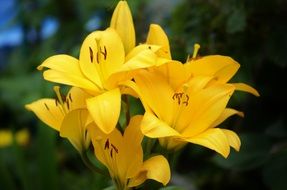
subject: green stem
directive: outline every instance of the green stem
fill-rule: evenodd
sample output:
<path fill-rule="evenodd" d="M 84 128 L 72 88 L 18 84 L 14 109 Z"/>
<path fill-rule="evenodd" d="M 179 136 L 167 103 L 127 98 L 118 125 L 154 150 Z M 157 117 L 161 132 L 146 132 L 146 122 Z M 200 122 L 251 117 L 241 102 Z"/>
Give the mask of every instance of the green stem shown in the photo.
<path fill-rule="evenodd" d="M 130 108 L 128 97 L 128 95 L 123 95 L 123 100 L 126 104 L 125 109 L 126 107 L 125 113 L 125 117 L 126 121 L 125 125 L 126 124 L 125 126 L 127 126 L 130 120 L 130 113 L 129 106 Z"/>
<path fill-rule="evenodd" d="M 84 151 L 81 155 L 81 158 L 86 166 L 92 171 L 96 173 L 98 173 L 104 176 L 108 177 L 109 175 L 105 172 L 93 164 L 88 157 L 86 150 L 85 153 Z"/>

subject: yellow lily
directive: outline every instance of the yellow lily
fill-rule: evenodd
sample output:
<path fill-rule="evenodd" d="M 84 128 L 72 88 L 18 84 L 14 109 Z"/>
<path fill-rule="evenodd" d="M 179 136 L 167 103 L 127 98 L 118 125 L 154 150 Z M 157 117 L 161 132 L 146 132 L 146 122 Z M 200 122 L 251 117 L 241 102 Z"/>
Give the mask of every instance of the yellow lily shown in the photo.
<path fill-rule="evenodd" d="M 136 39 L 135 36 L 135 32 L 132 15 L 127 2 L 124 0 L 120 0 L 122 1 L 119 1 L 113 13 L 110 25 L 111 28 L 114 28 L 121 38 L 123 43 L 126 54 L 128 54 L 135 46 Z"/>
<path fill-rule="evenodd" d="M 131 120 L 123 135 L 121 133 L 118 129 L 114 129 L 110 134 L 105 134 L 99 130 L 97 128 L 93 123 L 88 127 L 91 137 L 92 143 L 94 147 L 95 154 L 98 160 L 105 165 L 108 169 L 111 177 L 117 189 L 122 190 L 126 190 L 139 185 L 143 183 L 147 179 L 152 179 L 157 181 L 165 185 L 169 182 L 170 178 L 170 170 L 169 165 L 167 161 L 164 157 L 160 155 L 152 157 L 145 161 L 143 161 L 143 152 L 141 144 L 143 137 L 143 135 L 140 130 L 141 116 L 134 116 Z"/>
<path fill-rule="evenodd" d="M 156 68 L 162 74 L 167 77 L 169 81 L 173 86 L 173 87 L 183 85 L 183 83 L 187 83 L 192 77 L 197 76 L 201 76 L 212 77 L 212 79 L 208 85 L 217 84 L 223 84 L 228 82 L 236 73 L 240 66 L 241 65 L 231 58 L 227 56 L 215 55 L 205 56 L 197 59 L 197 54 L 200 47 L 198 44 L 195 44 L 192 58 L 185 64 L 181 64 L 180 62 L 176 61 L 172 61 L 160 67 Z M 171 59 L 170 47 L 168 38 L 164 31 L 160 26 L 155 24 L 151 24 L 150 27 L 146 43 L 149 44 L 163 46 L 162 50 L 156 55 L 169 59 Z M 256 96 L 259 96 L 259 93 L 255 89 L 248 85 L 243 83 L 228 83 L 233 85 L 237 91 L 238 90 L 248 92 Z"/>
<path fill-rule="evenodd" d="M 54 129 L 59 132 L 61 137 L 67 138 L 76 149 L 81 153 L 87 149 L 90 143 L 90 139 L 86 132 L 86 126 L 90 121 L 88 112 L 86 108 L 86 99 L 92 97 L 82 90 L 78 88 L 74 87 L 70 90 L 66 97 L 62 97 L 59 90 L 59 87 L 54 87 L 57 95 L 57 99 L 47 99 L 49 98 L 41 99 L 26 105 L 25 108 L 31 111 L 42 121 L 50 127 Z"/>
<path fill-rule="evenodd" d="M 141 71 L 135 76 L 136 90 L 140 97 L 145 107 L 146 111 L 143 117 L 141 128 L 144 135 L 153 138 L 159 138 L 161 144 L 168 149 L 177 149 L 183 146 L 188 142 L 204 146 L 216 151 L 226 158 L 229 154 L 230 150 L 230 146 L 237 150 L 240 148 L 240 141 L 237 135 L 231 130 L 214 128 L 221 123 L 227 118 L 235 114 L 242 115 L 242 113 L 232 109 L 226 108 L 229 99 L 235 89 L 234 85 L 226 84 L 216 84 L 206 87 L 209 80 L 203 77 L 193 77 L 190 81 L 188 85 L 184 84 L 181 88 L 175 89 L 169 84 L 165 77 L 156 72 Z"/>
<path fill-rule="evenodd" d="M 38 68 L 40 71 L 44 68 L 49 68 L 43 74 L 45 79 L 49 81 L 65 84 L 81 88 L 93 96 L 87 100 L 87 107 L 97 126 L 105 133 L 110 133 L 115 127 L 119 117 L 121 104 L 121 90 L 120 85 L 130 78 L 129 73 L 134 70 L 149 67 L 157 64 L 157 56 L 152 52 L 156 50 L 157 47 L 153 46 L 153 50 L 146 48 L 139 52 L 135 53 L 126 60 L 125 55 L 124 47 L 120 37 L 114 29 L 109 28 L 104 31 L 96 31 L 87 36 L 81 47 L 79 60 L 73 57 L 66 55 L 59 55 L 53 56 L 44 61 Z"/>

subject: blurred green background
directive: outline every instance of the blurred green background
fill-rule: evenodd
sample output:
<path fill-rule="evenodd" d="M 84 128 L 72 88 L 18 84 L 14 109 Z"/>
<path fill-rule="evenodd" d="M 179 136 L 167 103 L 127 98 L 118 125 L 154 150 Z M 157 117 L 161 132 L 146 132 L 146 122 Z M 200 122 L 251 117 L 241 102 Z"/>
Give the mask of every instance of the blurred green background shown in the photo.
<path fill-rule="evenodd" d="M 245 93 L 237 92 L 231 99 L 230 106 L 245 112 L 245 118 L 231 118 L 222 125 L 239 133 L 242 141 L 242 147 L 239 153 L 233 151 L 227 160 L 206 149 L 195 145 L 188 145 L 178 154 L 172 178 L 171 185 L 182 187 L 172 189 L 202 190 L 252 189 L 262 189 L 282 190 L 287 189 L 287 166 L 286 83 L 287 26 L 286 22 L 287 14 L 287 0 L 281 0 L 145 0 L 128 0 L 132 10 L 137 33 L 137 43 L 144 42 L 150 23 L 157 23 L 162 25 L 170 39 L 173 58 L 183 61 L 193 50 L 193 45 L 196 41 L 201 44 L 200 55 L 218 54 L 231 56 L 241 64 L 241 68 L 232 81 L 244 82 L 252 85 L 260 92 L 261 97 L 257 98 Z M 109 180 L 94 174 L 85 168 L 77 153 L 65 139 L 60 139 L 56 133 L 36 119 L 34 115 L 23 108 L 25 104 L 44 97 L 53 97 L 52 85 L 44 81 L 40 72 L 35 69 L 43 60 L 52 55 L 63 53 L 78 57 L 81 42 L 89 32 L 107 27 L 117 0 L 1 0 L 0 11 L 0 129 L 10 129 L 15 132 L 25 128 L 29 130 L 31 137 L 29 143 L 25 146 L 12 145 L 8 147 L 0 148 L 0 190 L 49 190 L 66 189 L 70 190 L 103 189 L 111 184 Z"/>

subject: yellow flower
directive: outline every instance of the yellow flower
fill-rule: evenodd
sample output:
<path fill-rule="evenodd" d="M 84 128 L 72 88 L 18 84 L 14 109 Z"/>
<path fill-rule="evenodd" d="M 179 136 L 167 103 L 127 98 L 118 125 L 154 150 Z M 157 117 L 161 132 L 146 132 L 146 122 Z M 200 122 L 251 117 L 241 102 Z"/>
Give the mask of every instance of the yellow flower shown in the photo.
<path fill-rule="evenodd" d="M 120 1 L 119 1 L 113 13 L 110 25 L 110 27 L 115 29 L 121 38 L 123 43 L 126 54 L 127 54 L 135 47 L 135 43 L 136 39 L 135 36 L 135 32 L 132 15 L 127 2 L 122 0 Z"/>
<path fill-rule="evenodd" d="M 152 157 L 145 161 L 143 161 L 143 152 L 141 144 L 143 137 L 139 127 L 142 117 L 140 116 L 134 116 L 131 120 L 123 135 L 121 133 L 118 129 L 114 129 L 110 134 L 105 134 L 96 128 L 93 124 L 88 127 L 90 133 L 96 156 L 100 162 L 104 164 L 108 169 L 111 177 L 117 189 L 122 190 L 128 189 L 139 185 L 143 183 L 146 179 L 153 179 L 165 185 L 169 182 L 170 178 L 170 170 L 169 165 L 167 161 L 164 157 L 160 155 Z"/>
<path fill-rule="evenodd" d="M 23 129 L 19 131 L 17 131 L 14 135 L 11 130 L 0 130 L 0 148 L 3 148 L 9 146 L 13 144 L 13 138 L 15 138 L 15 141 L 20 145 L 25 145 L 29 142 L 30 136 L 30 135 L 27 129 Z"/>
<path fill-rule="evenodd" d="M 212 79 L 208 85 L 217 84 L 223 84 L 228 82 L 236 73 L 240 66 L 236 61 L 231 58 L 227 56 L 215 55 L 205 56 L 197 59 L 197 54 L 200 47 L 197 43 L 194 47 L 194 52 L 192 57 L 185 65 L 177 61 L 171 61 L 167 64 L 160 66 L 162 67 L 155 68 L 159 71 L 164 75 L 173 87 L 183 85 L 183 83 L 187 83 L 192 77 L 197 76 L 212 77 Z M 146 43 L 163 47 L 161 51 L 157 55 L 171 60 L 171 56 L 168 37 L 160 26 L 155 24 L 151 24 L 150 27 L 148 37 Z M 256 96 L 259 96 L 259 93 L 255 89 L 248 85 L 243 83 L 228 83 L 233 85 L 237 91 L 238 90 L 248 92 Z"/>
<path fill-rule="evenodd" d="M 92 97 L 86 93 L 82 90 L 78 88 L 74 87 L 70 90 L 66 97 L 62 97 L 59 90 L 59 87 L 54 87 L 57 95 L 57 99 L 47 99 L 49 98 L 41 99 L 26 105 L 25 108 L 33 112 L 34 112 L 39 119 L 52 128 L 59 131 L 61 137 L 67 138 L 76 149 L 81 153 L 86 150 L 90 143 L 90 139 L 86 132 L 86 126 L 91 120 L 89 116 L 88 112 L 86 108 L 86 99 Z"/>
<path fill-rule="evenodd" d="M 240 146 L 240 141 L 237 135 L 231 130 L 214 128 L 232 115 L 237 114 L 242 115 L 242 113 L 226 107 L 229 99 L 235 89 L 234 85 L 226 84 L 216 84 L 206 87 L 209 80 L 203 77 L 193 77 L 190 81 L 189 85 L 185 85 L 178 89 L 174 89 L 163 76 L 156 72 L 141 71 L 136 75 L 135 80 L 137 86 L 136 90 L 140 97 L 145 107 L 146 111 L 142 120 L 141 129 L 144 135 L 153 138 L 160 138 L 160 143 L 165 147 L 169 149 L 177 149 L 183 146 L 188 142 L 204 146 L 214 150 L 227 158 L 230 151 L 230 146 L 239 151 Z"/>
<path fill-rule="evenodd" d="M 157 56 L 152 52 L 157 50 L 155 46 L 153 46 L 153 51 L 147 48 L 135 53 L 127 59 L 125 57 L 124 47 L 120 37 L 114 29 L 109 28 L 104 31 L 96 31 L 87 36 L 82 45 L 80 52 L 79 60 L 73 57 L 66 55 L 59 55 L 53 56 L 44 61 L 37 69 L 41 70 L 44 68 L 49 68 L 43 74 L 45 79 L 49 81 L 70 85 L 83 89 L 95 97 L 87 98 L 87 107 L 92 117 L 99 128 L 106 133 L 110 133 L 115 127 L 119 117 L 121 104 L 121 92 L 120 85 L 130 78 L 129 74 L 132 70 L 154 66 L 157 62 Z"/>

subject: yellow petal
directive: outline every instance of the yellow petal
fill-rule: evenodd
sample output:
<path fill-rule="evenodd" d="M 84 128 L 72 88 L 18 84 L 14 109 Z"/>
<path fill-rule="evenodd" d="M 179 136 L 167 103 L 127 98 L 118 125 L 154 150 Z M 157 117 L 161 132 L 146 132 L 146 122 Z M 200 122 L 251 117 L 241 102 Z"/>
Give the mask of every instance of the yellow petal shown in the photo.
<path fill-rule="evenodd" d="M 126 1 L 119 1 L 113 13 L 110 25 L 111 28 L 114 28 L 121 38 L 124 45 L 124 47 L 126 54 L 132 49 L 135 47 L 135 32 L 132 15 L 128 5 Z"/>
<path fill-rule="evenodd" d="M 215 127 L 222 123 L 223 122 L 228 118 L 236 114 L 239 116 L 244 117 L 244 113 L 234 109 L 228 108 L 226 108 L 222 113 L 212 125 L 211 127 Z"/>
<path fill-rule="evenodd" d="M 30 111 L 34 112 L 39 119 L 52 128 L 58 131 L 60 130 L 61 123 L 64 117 L 64 113 L 61 107 L 59 106 L 57 106 L 55 99 L 41 99 L 29 104 L 25 105 L 25 108 L 29 110 Z"/>
<path fill-rule="evenodd" d="M 120 71 L 129 71 L 142 68 L 146 68 L 154 66 L 157 64 L 157 58 L 155 54 L 152 51 L 148 50 L 144 50 L 134 56 L 125 63 L 120 69 Z"/>
<path fill-rule="evenodd" d="M 174 94 L 174 91 L 164 78 L 157 73 L 153 73 L 145 71 L 140 71 L 134 78 L 140 92 L 140 97 L 143 103 L 147 105 L 148 105 L 153 112 L 162 120 L 163 120 L 167 123 L 170 123 L 172 121 L 174 108 L 174 102 L 172 98 Z"/>
<path fill-rule="evenodd" d="M 142 141 L 143 137 L 143 135 L 141 131 L 140 126 L 143 117 L 139 115 L 135 115 L 137 116 L 134 116 L 130 119 L 129 124 L 125 130 L 124 135 L 124 142 L 127 144 L 131 144 L 129 145 L 135 144 L 140 145 Z"/>
<path fill-rule="evenodd" d="M 92 81 L 96 84 L 101 88 L 102 88 L 105 82 L 110 75 L 118 70 L 124 62 L 125 58 L 124 48 L 120 38 L 114 29 L 109 28 L 104 31 L 97 31 L 90 34 L 85 39 L 81 48 L 80 55 L 80 64 L 81 70 L 87 78 Z"/>
<path fill-rule="evenodd" d="M 86 134 L 86 127 L 85 125 L 87 120 L 88 112 L 87 110 L 83 109 L 78 109 L 76 110 L 71 111 L 67 114 L 66 114 L 63 120 L 60 130 L 60 136 L 63 137 L 68 138 L 69 140 L 72 144 L 80 153 L 87 148 L 85 144 Z"/>
<path fill-rule="evenodd" d="M 63 84 L 65 84 L 82 88 L 94 91 L 98 89 L 97 88 L 95 84 L 94 84 L 83 75 L 80 68 L 79 63 L 77 59 L 67 55 L 58 55 L 47 58 L 38 68 L 40 70 L 47 68 L 50 70 L 45 71 L 43 75 L 46 80 Z"/>
<path fill-rule="evenodd" d="M 175 61 L 171 61 L 167 63 L 155 68 L 155 70 L 164 76 L 165 76 L 168 82 L 173 88 L 173 89 L 177 89 L 179 85 L 181 85 L 185 82 L 187 81 L 190 76 L 190 74 L 186 72 L 186 70 L 184 66 L 181 62 Z"/>
<path fill-rule="evenodd" d="M 86 99 L 91 98 L 91 95 L 87 93 L 81 89 L 80 88 L 72 87 L 70 91 L 68 93 L 66 97 L 66 102 L 69 101 L 69 110 L 81 109 L 86 108 Z"/>
<path fill-rule="evenodd" d="M 163 185 L 167 185 L 170 179 L 170 168 L 168 162 L 165 157 L 159 155 L 150 158 L 144 162 L 142 168 L 139 173 L 135 177 L 130 179 L 128 186 L 131 187 L 137 186 L 141 184 L 147 179 L 152 179 L 157 181 L 163 184 Z"/>
<path fill-rule="evenodd" d="M 238 70 L 240 66 L 236 61 L 229 57 L 225 56 L 216 55 L 212 55 L 210 56 L 206 56 L 199 59 L 193 60 L 189 62 L 185 65 L 186 69 L 194 75 L 201 75 L 214 76 L 219 83 L 225 83 L 231 79 L 237 71 Z"/>
<path fill-rule="evenodd" d="M 154 45 L 140 44 L 142 45 L 139 45 L 132 49 L 131 53 L 130 51 L 129 53 L 126 57 L 125 61 L 127 62 L 128 61 L 132 58 L 144 51 L 151 51 L 155 53 L 160 49 L 160 46 Z"/>
<path fill-rule="evenodd" d="M 103 133 L 101 129 L 100 129 L 93 123 L 91 123 L 87 128 L 91 138 L 95 153 L 95 155 L 99 161 L 107 167 L 112 178 L 116 176 L 118 173 L 118 160 L 122 158 L 123 160 L 125 157 L 122 152 L 123 142 L 123 138 L 121 132 L 115 128 L 111 133 L 107 134 Z M 124 177 L 125 176 L 120 176 L 122 181 Z"/>
<path fill-rule="evenodd" d="M 150 26 L 148 35 L 146 43 L 149 44 L 154 45 L 158 45 L 162 47 L 160 51 L 158 53 L 159 56 L 162 57 L 169 59 L 171 59 L 170 49 L 169 45 L 169 41 L 167 36 L 164 31 L 159 25 L 155 24 L 151 24 Z"/>
<path fill-rule="evenodd" d="M 145 135 L 152 138 L 157 138 L 173 136 L 180 136 L 180 134 L 175 130 L 163 121 L 159 120 L 155 115 L 149 112 L 146 112 L 144 115 L 141 125 L 141 129 L 144 135 Z"/>
<path fill-rule="evenodd" d="M 129 124 L 125 130 L 123 138 L 123 146 L 121 150 L 123 154 L 121 158 L 119 158 L 119 166 L 118 168 L 121 174 L 125 176 L 126 179 L 135 176 L 141 167 L 143 162 L 143 152 L 141 144 L 143 137 L 143 135 L 141 131 L 140 126 L 142 120 L 142 116 L 135 116 L 133 117 L 132 117 Z"/>
<path fill-rule="evenodd" d="M 222 131 L 226 136 L 229 142 L 229 145 L 235 149 L 237 151 L 241 150 L 240 149 L 241 143 L 240 139 L 236 133 L 230 130 L 222 129 Z"/>
<path fill-rule="evenodd" d="M 213 129 L 209 129 L 198 135 L 190 138 L 186 138 L 186 141 L 206 147 L 215 151 L 222 155 L 222 156 L 226 158 L 229 155 L 230 151 L 229 140 L 225 134 L 221 129 L 215 128 L 211 128 Z"/>
<path fill-rule="evenodd" d="M 248 92 L 258 97 L 260 96 L 257 90 L 250 86 L 246 84 L 242 83 L 230 83 L 235 86 L 236 90 L 247 92 Z"/>
<path fill-rule="evenodd" d="M 119 116 L 120 112 L 121 102 L 121 96 L 120 91 L 117 87 L 116 89 L 111 90 L 104 93 L 95 97 L 88 99 L 87 100 L 87 107 L 92 117 L 99 128 L 104 132 L 108 134 L 109 133 L 114 129 L 118 121 Z"/>
<path fill-rule="evenodd" d="M 189 98 L 189 106 L 186 107 L 187 110 L 182 112 L 179 122 L 180 126 L 187 126 L 182 130 L 182 135 L 188 137 L 199 134 L 209 128 L 222 113 L 224 110 L 231 96 L 234 91 L 234 86 L 226 84 L 224 85 L 215 85 L 208 88 L 202 90 Z"/>

